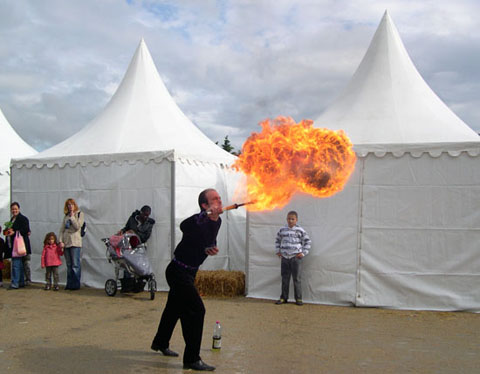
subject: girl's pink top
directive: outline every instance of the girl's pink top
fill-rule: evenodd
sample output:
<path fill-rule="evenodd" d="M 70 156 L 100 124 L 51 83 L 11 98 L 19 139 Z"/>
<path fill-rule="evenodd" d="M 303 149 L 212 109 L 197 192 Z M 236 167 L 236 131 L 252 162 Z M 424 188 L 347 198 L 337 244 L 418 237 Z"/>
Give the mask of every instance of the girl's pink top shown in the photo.
<path fill-rule="evenodd" d="M 60 246 L 56 244 L 51 244 L 53 245 L 45 245 L 43 249 L 41 260 L 41 267 L 43 268 L 47 266 L 60 266 L 62 263 L 60 256 L 64 253 L 63 252 Z"/>

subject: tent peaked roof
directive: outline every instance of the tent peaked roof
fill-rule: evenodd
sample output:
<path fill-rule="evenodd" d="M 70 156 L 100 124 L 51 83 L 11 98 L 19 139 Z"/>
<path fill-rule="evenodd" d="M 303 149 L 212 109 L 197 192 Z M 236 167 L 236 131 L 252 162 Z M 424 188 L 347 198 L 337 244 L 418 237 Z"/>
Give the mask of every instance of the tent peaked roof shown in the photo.
<path fill-rule="evenodd" d="M 386 11 L 364 57 L 354 75 L 341 96 L 315 121 L 317 126 L 345 130 L 355 146 L 362 145 L 364 149 L 370 145 L 375 149 L 382 149 L 388 151 L 401 145 L 404 149 L 408 149 L 408 144 L 415 146 L 433 144 L 465 142 L 480 142 L 479 136 L 449 109 L 429 87 L 414 66 L 387 11 Z M 373 145 L 384 145 L 377 148 Z"/>
<path fill-rule="evenodd" d="M 5 117 L 1 109 L 0 110 L 0 137 L 2 144 L 0 148 L 0 173 L 9 169 L 9 167 L 11 158 L 23 157 L 33 155 L 37 153 L 37 151 L 25 142 L 16 132 L 11 126 Z"/>
<path fill-rule="evenodd" d="M 219 161 L 231 160 L 233 156 L 221 149 L 199 130 L 183 113 L 172 98 L 164 84 L 157 70 L 144 40 L 142 38 L 122 81 L 114 95 L 101 114 L 94 119 L 81 130 L 66 140 L 39 154 L 37 158 L 49 158 L 61 156 L 78 156 L 98 154 L 116 154 L 174 150 L 180 155 L 191 157 L 200 156 L 204 159 L 215 159 Z"/>

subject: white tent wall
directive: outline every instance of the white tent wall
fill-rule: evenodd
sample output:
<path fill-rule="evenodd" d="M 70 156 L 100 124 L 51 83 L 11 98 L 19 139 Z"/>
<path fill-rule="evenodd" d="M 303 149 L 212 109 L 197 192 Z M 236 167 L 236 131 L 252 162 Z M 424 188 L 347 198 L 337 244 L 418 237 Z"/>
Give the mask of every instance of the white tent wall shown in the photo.
<path fill-rule="evenodd" d="M 302 195 L 295 196 L 289 204 L 281 210 L 249 214 L 247 242 L 248 252 L 248 297 L 276 299 L 280 296 L 280 263 L 274 254 L 274 238 L 279 228 L 284 225 L 287 212 L 295 209 L 299 214 L 299 224 L 309 232 L 313 243 L 310 254 L 304 258 L 302 284 L 304 300 L 315 303 L 340 305 L 375 306 L 404 309 L 459 310 L 480 310 L 480 291 L 476 285 L 480 279 L 480 257 L 477 252 L 480 239 L 480 180 L 479 157 L 463 152 L 457 158 L 445 153 L 436 158 L 427 153 L 415 158 L 408 153 L 398 158 L 389 153 L 380 158 L 371 153 L 358 159 L 355 171 L 344 190 L 329 199 L 316 199 Z"/>
<path fill-rule="evenodd" d="M 74 198 L 85 215 L 87 230 L 82 249 L 82 283 L 90 287 L 103 288 L 106 279 L 114 277 L 114 266 L 108 263 L 105 256 L 105 246 L 100 239 L 112 235 L 122 228 L 133 211 L 145 205 L 152 206 L 152 216 L 156 222 L 148 243 L 148 254 L 156 276 L 159 291 L 169 289 L 164 276 L 164 271 L 172 257 L 172 216 L 174 221 L 175 245 L 181 240 L 179 225 L 184 219 L 199 211 L 197 198 L 202 189 L 213 187 L 218 189 L 224 200 L 228 201 L 240 175 L 222 164 L 176 159 L 173 151 L 161 152 L 65 157 L 51 162 L 45 161 L 41 167 L 28 161 L 14 161 L 12 171 L 12 195 L 14 200 L 20 202 L 23 213 L 30 219 L 32 250 L 32 281 L 44 281 L 44 270 L 39 266 L 45 233 L 52 231 L 58 234 L 63 216 L 63 206 L 66 198 Z M 245 270 L 245 255 L 243 249 L 245 245 L 245 215 L 227 213 L 222 216 L 223 222 L 218 241 L 220 254 L 205 261 L 205 268 L 212 269 Z M 65 266 L 61 266 L 60 279 L 66 280 Z M 173 184 L 175 193 L 171 193 Z"/>
<path fill-rule="evenodd" d="M 5 171 L 0 171 L 0 225 L 3 231 L 3 223 L 10 220 L 10 207 L 9 209 L 10 201 L 10 174 Z"/>
<path fill-rule="evenodd" d="M 156 223 L 148 244 L 148 254 L 155 272 L 159 279 L 158 284 L 160 289 L 168 286 L 161 275 L 170 259 L 171 199 L 171 153 L 159 152 L 154 156 L 143 159 L 122 155 L 123 159 L 118 159 L 99 156 L 95 159 L 84 157 L 74 157 L 78 161 L 69 163 L 67 158 L 63 159 L 61 164 L 45 165 L 41 168 L 24 166 L 12 168 L 12 192 L 13 200 L 21 202 L 22 212 L 30 219 L 32 251 L 32 281 L 44 281 L 44 271 L 40 266 L 40 262 L 44 235 L 48 232 L 52 231 L 58 234 L 63 216 L 63 207 L 66 199 L 72 197 L 84 213 L 87 224 L 87 233 L 83 239 L 82 258 L 82 283 L 88 286 L 104 288 L 105 280 L 114 276 L 114 266 L 106 261 L 105 253 L 106 247 L 100 238 L 109 237 L 123 227 L 126 221 L 133 211 L 146 204 L 151 206 Z M 62 281 L 66 279 L 65 266 L 61 265 L 59 274 Z"/>
<path fill-rule="evenodd" d="M 464 152 L 455 157 L 443 152 L 438 158 L 426 153 L 417 158 L 408 153 L 398 158 L 389 153 L 379 158 L 370 153 L 365 159 L 363 185 L 362 219 L 360 233 L 359 264 L 356 306 L 377 306 L 404 309 L 459 310 L 480 310 L 480 291 L 476 285 L 480 280 L 480 257 L 477 252 L 480 241 L 480 158 Z"/>
<path fill-rule="evenodd" d="M 0 108 L 0 138 L 2 142 L 0 149 L 0 225 L 3 229 L 4 222 L 9 221 L 11 216 L 10 211 L 10 164 L 11 158 L 21 157 L 33 155 L 38 152 L 25 142 L 16 132 L 7 120 Z"/>
<path fill-rule="evenodd" d="M 302 194 L 295 195 L 289 204 L 282 209 L 266 212 L 253 212 L 248 215 L 247 249 L 249 254 L 248 261 L 248 297 L 276 299 L 281 295 L 280 259 L 275 255 L 275 238 L 279 229 L 286 224 L 287 211 L 296 210 L 299 216 L 298 224 L 307 230 L 312 241 L 312 249 L 303 261 L 303 272 L 302 281 L 303 299 L 308 302 L 339 305 L 352 305 L 355 301 L 355 294 L 357 259 L 357 234 L 359 210 L 359 184 L 360 170 L 355 170 L 343 191 L 327 199 L 320 199 Z"/>

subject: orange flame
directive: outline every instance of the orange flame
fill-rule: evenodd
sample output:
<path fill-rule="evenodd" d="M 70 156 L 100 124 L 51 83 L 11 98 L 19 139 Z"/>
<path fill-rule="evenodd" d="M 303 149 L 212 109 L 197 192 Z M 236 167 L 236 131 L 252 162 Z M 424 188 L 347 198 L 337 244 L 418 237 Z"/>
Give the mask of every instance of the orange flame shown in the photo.
<path fill-rule="evenodd" d="M 279 208 L 287 204 L 295 192 L 300 191 L 322 198 L 331 196 L 342 190 L 354 169 L 356 158 L 351 142 L 342 130 L 336 131 L 323 128 L 314 128 L 312 120 L 303 120 L 297 124 L 291 117 L 278 117 L 272 121 L 268 119 L 261 123 L 262 133 L 252 133 L 243 145 L 242 152 L 232 167 L 244 172 L 247 176 L 247 198 L 255 203 L 249 206 L 249 210 L 255 211 Z"/>

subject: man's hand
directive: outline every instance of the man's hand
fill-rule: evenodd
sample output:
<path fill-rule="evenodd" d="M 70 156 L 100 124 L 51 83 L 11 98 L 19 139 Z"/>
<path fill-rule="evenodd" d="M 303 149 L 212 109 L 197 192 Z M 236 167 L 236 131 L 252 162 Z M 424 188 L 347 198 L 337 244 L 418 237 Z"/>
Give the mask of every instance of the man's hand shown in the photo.
<path fill-rule="evenodd" d="M 207 214 L 209 218 L 216 221 L 218 219 L 219 215 L 223 213 L 223 209 L 221 205 L 211 205 L 207 210 Z"/>
<path fill-rule="evenodd" d="M 219 250 L 217 247 L 208 247 L 207 249 L 206 247 L 205 253 L 208 255 L 213 256 L 218 254 Z"/>

